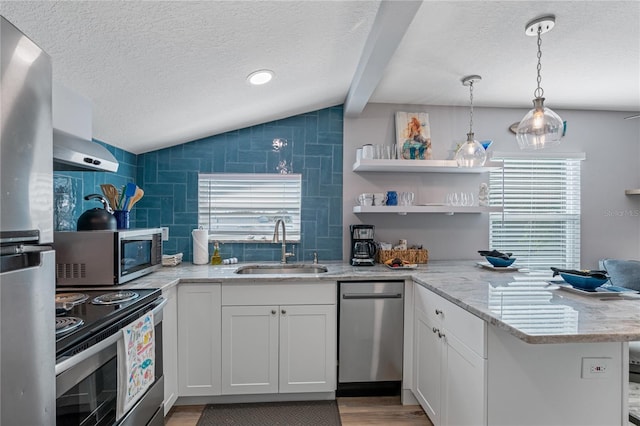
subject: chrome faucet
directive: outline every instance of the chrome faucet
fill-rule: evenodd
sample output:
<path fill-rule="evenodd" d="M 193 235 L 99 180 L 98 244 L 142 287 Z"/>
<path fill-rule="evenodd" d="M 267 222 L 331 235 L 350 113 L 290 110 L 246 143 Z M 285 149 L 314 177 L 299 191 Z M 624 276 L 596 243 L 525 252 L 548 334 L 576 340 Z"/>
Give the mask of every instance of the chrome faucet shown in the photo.
<path fill-rule="evenodd" d="M 278 219 L 275 223 L 275 227 L 272 242 L 274 243 L 278 243 L 279 235 L 279 225 L 282 224 L 281 254 L 281 258 L 280 263 L 285 264 L 287 263 L 287 258 L 295 255 L 291 251 L 290 253 L 286 252 L 286 227 L 284 222 L 282 219 Z"/>

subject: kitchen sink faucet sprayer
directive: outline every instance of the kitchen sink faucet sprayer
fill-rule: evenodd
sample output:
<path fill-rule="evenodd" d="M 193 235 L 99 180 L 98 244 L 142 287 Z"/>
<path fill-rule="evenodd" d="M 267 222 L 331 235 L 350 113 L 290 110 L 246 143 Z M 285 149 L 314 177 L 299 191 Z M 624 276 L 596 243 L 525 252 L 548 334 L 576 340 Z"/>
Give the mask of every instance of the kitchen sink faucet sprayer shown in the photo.
<path fill-rule="evenodd" d="M 287 263 L 287 258 L 294 256 L 294 253 L 290 253 L 286 252 L 286 227 L 284 222 L 282 219 L 278 219 L 275 223 L 274 233 L 272 243 L 278 243 L 279 235 L 279 225 L 282 224 L 281 254 L 281 258 L 280 263 L 285 264 Z"/>

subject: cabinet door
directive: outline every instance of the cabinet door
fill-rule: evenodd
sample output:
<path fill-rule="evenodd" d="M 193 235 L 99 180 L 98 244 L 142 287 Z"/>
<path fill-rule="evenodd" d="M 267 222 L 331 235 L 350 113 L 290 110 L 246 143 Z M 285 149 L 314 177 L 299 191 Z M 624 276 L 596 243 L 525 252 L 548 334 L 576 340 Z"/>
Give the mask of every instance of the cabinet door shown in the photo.
<path fill-rule="evenodd" d="M 178 370 L 179 396 L 207 396 L 220 394 L 221 363 L 220 358 L 220 339 L 221 295 L 220 284 L 202 283 L 179 284 L 178 291 Z"/>
<path fill-rule="evenodd" d="M 280 393 L 299 392 L 315 392 L 334 391 L 336 387 L 336 310 L 335 305 L 307 305 L 303 306 L 280 306 L 280 340 L 279 389 Z"/>
<path fill-rule="evenodd" d="M 178 352 L 177 307 L 177 290 L 175 286 L 165 291 L 162 296 L 166 298 L 167 302 L 163 310 L 163 321 L 162 325 L 163 343 L 163 362 L 164 384 L 164 414 L 166 415 L 176 401 L 178 394 Z"/>
<path fill-rule="evenodd" d="M 222 394 L 245 394 L 278 393 L 278 319 L 279 315 L 278 306 L 223 306 L 222 311 Z"/>
<path fill-rule="evenodd" d="M 436 326 L 434 321 L 425 313 L 416 308 L 414 323 L 414 382 L 415 390 L 414 394 L 430 419 L 435 426 L 441 425 L 440 417 L 441 395 L 443 342 L 433 330 Z"/>
<path fill-rule="evenodd" d="M 471 350 L 458 339 L 446 331 L 443 339 L 446 343 L 446 348 L 443 355 L 446 360 L 446 373 L 443 377 L 442 392 L 443 396 L 442 407 L 442 424 L 463 426 L 468 425 L 487 425 L 486 396 L 486 360 Z"/>

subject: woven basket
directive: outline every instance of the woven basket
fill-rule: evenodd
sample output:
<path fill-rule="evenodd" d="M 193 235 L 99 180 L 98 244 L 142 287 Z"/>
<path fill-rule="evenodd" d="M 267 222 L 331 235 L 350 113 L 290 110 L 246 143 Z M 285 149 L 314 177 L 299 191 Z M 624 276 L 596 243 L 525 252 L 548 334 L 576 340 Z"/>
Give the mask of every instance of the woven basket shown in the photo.
<path fill-rule="evenodd" d="M 383 263 L 390 259 L 399 258 L 405 261 L 412 263 L 422 264 L 426 264 L 428 260 L 428 250 L 424 249 L 409 249 L 407 250 L 379 250 L 376 254 L 376 261 L 379 263 Z"/>

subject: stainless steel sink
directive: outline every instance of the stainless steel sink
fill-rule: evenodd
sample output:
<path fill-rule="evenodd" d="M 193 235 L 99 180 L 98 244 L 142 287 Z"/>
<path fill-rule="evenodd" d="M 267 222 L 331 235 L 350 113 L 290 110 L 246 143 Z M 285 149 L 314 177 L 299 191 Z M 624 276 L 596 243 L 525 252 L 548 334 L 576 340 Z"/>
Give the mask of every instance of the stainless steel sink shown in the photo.
<path fill-rule="evenodd" d="M 308 264 L 291 264 L 269 265 L 259 265 L 248 265 L 239 267 L 234 273 L 239 274 L 313 274 L 326 273 L 328 268 L 322 265 Z"/>

